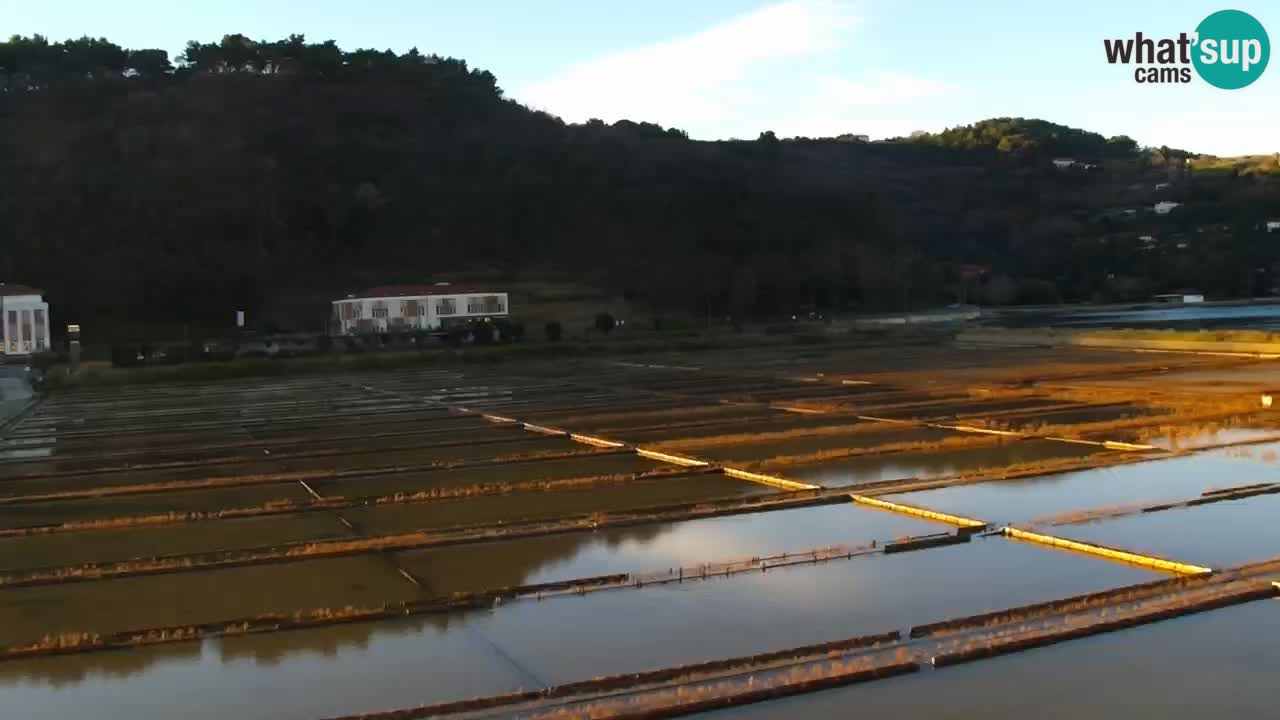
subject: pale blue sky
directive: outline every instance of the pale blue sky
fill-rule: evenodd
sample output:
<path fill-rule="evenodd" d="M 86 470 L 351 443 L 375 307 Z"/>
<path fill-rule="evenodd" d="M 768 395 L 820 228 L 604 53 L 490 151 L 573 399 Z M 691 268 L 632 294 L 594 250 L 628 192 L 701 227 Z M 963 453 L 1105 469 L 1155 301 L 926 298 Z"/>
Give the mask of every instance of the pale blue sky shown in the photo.
<path fill-rule="evenodd" d="M 782 136 L 863 133 L 878 137 L 946 127 L 1004 114 L 1039 117 L 1108 134 L 1128 133 L 1142 143 L 1224 154 L 1280 152 L 1280 60 L 1246 90 L 1219 91 L 1196 79 L 1191 85 L 1138 85 L 1131 69 L 1105 63 L 1102 39 L 1132 36 L 1136 30 L 1158 38 L 1192 30 L 1207 14 L 1230 6 L 1252 13 L 1280 42 L 1280 4 L 1271 0 L 1229 5 L 1191 0 L 1075 0 L 1051 3 L 1003 0 L 653 0 L 640 3 L 615 0 L 312 0 L 308 2 L 242 0 L 190 3 L 167 0 L 0 0 L 0 34 L 40 32 L 56 40 L 91 33 L 130 47 L 162 47 L 176 54 L 188 39 L 212 40 L 239 31 L 255 38 L 276 38 L 300 31 L 313 40 L 333 38 L 343 47 L 410 48 L 460 57 L 495 74 L 508 95 L 569 120 L 629 118 L 682 127 L 698 138 L 751 137 L 768 128 Z"/>

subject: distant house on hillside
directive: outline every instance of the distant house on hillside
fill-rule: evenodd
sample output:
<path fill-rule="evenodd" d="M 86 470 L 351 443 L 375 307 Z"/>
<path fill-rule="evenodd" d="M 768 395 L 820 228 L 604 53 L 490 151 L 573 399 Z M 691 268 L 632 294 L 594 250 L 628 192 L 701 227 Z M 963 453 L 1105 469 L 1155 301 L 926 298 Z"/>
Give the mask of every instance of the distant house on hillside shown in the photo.
<path fill-rule="evenodd" d="M 1196 304 L 1204 302 L 1204 295 L 1197 292 L 1186 291 L 1188 292 L 1160 294 L 1153 296 L 1152 301 L 1163 304 Z"/>
<path fill-rule="evenodd" d="M 1057 158 L 1052 160 L 1053 165 L 1060 170 L 1070 168 L 1077 164 L 1073 158 Z"/>
<path fill-rule="evenodd" d="M 1152 208 L 1157 215 L 1166 215 L 1176 208 L 1182 205 L 1182 203 L 1170 201 L 1163 201 L 1155 203 Z"/>
<path fill-rule="evenodd" d="M 1280 231 L 1280 220 L 1268 220 L 1266 223 L 1266 229 L 1267 233 Z"/>
<path fill-rule="evenodd" d="M 1162 182 L 1157 184 L 1153 187 L 1157 191 L 1164 190 L 1170 188 L 1173 184 L 1169 182 Z"/>
<path fill-rule="evenodd" d="M 22 285 L 0 283 L 0 336 L 4 340 L 0 354 L 6 357 L 29 355 L 47 350 L 50 346 L 49 315 L 48 305 L 43 299 L 41 290 Z"/>
<path fill-rule="evenodd" d="M 332 302 L 332 333 L 339 335 L 360 335 L 393 332 L 410 332 L 418 330 L 435 330 L 468 321 L 508 316 L 508 293 L 442 283 L 431 285 L 406 285 L 377 287 Z"/>

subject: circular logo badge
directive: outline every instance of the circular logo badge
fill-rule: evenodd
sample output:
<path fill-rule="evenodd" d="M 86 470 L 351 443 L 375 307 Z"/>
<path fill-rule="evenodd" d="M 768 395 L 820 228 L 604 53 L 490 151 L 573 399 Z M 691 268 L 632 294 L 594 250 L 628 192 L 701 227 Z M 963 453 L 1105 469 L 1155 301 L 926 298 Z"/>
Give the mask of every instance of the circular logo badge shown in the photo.
<path fill-rule="evenodd" d="M 1261 23 L 1249 14 L 1238 10 L 1222 10 L 1209 15 L 1197 26 L 1198 42 L 1193 54 L 1193 63 L 1200 77 L 1215 87 L 1231 90 L 1248 86 L 1261 76 L 1267 65 L 1270 53 L 1269 38 Z"/>

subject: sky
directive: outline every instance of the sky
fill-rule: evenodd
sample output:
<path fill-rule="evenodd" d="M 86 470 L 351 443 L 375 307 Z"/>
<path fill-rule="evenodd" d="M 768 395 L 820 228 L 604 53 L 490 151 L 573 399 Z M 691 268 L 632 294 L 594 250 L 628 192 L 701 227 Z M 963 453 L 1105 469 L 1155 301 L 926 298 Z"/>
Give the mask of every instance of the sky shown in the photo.
<path fill-rule="evenodd" d="M 936 130 L 998 116 L 1036 117 L 1109 135 L 1126 134 L 1145 145 L 1164 145 L 1219 155 L 1280 153 L 1280 59 L 1248 88 L 1223 92 L 1204 83 L 1153 85 L 1134 83 L 1132 67 L 1107 65 L 1102 39 L 1132 37 L 1136 31 L 1158 38 L 1192 31 L 1207 14 L 1230 6 L 1251 13 L 1280 43 L 1280 2 L 1260 0 L 1234 5 L 1188 0 L 1074 0 L 1051 3 L 1004 0 L 665 0 L 634 2 L 602 0 L 365 0 L 361 2 L 229 0 L 195 3 L 166 0 L 0 0 L 0 35 L 41 33 L 55 40 L 85 35 L 102 36 L 127 47 L 161 47 L 176 55 L 189 39 L 215 40 L 230 32 L 274 40 L 299 31 L 312 40 L 335 39 L 343 48 L 369 47 L 455 56 L 494 73 L 507 96 L 570 121 L 630 119 L 683 128 L 695 139 L 753 138 L 766 129 L 782 137 L 863 134 L 876 138 Z"/>

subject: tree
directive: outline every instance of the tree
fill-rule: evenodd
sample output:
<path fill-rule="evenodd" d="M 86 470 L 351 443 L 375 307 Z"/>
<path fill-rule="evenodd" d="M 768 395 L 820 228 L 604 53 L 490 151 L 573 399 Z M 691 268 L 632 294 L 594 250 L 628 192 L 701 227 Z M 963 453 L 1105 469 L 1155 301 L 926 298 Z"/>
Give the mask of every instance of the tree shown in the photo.
<path fill-rule="evenodd" d="M 563 336 L 563 327 L 561 323 L 557 321 L 551 321 L 546 323 L 545 328 L 545 334 L 548 341 L 553 342 L 559 342 Z"/>
<path fill-rule="evenodd" d="M 148 79 L 160 78 L 170 73 L 173 69 L 167 51 L 156 49 L 146 49 L 142 50 L 132 50 L 128 52 L 127 68 L 140 77 Z"/>
<path fill-rule="evenodd" d="M 613 315 L 607 312 L 602 312 L 596 315 L 594 322 L 595 329 L 604 334 L 609 334 L 616 327 L 616 321 Z"/>

